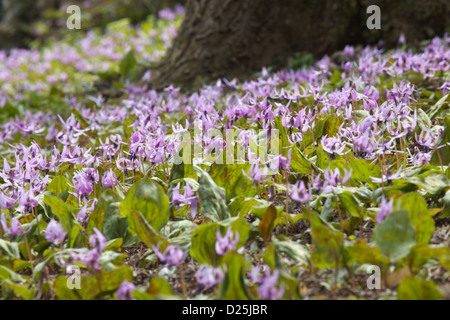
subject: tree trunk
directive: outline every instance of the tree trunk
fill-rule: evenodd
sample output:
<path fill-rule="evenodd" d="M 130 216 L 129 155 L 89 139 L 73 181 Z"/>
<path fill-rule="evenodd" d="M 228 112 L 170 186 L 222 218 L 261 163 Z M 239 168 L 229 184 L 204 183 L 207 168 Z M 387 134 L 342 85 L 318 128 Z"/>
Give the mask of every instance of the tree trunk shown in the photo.
<path fill-rule="evenodd" d="M 187 0 L 186 16 L 173 46 L 157 67 L 153 70 L 151 83 L 154 88 L 162 88 L 172 83 L 190 86 L 198 80 L 211 80 L 221 77 L 231 78 L 235 77 L 242 78 L 266 66 L 284 67 L 290 57 L 297 52 L 309 52 L 318 57 L 340 50 L 347 44 L 375 44 L 382 40 L 388 48 L 395 45 L 401 34 L 405 34 L 408 43 L 414 45 L 421 41 L 444 33 L 450 16 L 450 1 L 446 0 L 279 0 Z M 381 30 L 368 30 L 366 23 L 370 15 L 366 11 L 370 5 L 378 5 L 381 10 Z"/>

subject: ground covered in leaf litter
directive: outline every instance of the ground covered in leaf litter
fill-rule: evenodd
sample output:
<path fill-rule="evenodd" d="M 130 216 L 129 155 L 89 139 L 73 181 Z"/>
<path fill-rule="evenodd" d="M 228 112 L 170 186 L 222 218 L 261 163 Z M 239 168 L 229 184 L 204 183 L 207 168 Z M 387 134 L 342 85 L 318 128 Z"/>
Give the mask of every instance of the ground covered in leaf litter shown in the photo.
<path fill-rule="evenodd" d="M 0 259 L 1 297 L 5 299 L 156 299 L 160 298 L 229 299 L 449 299 L 450 171 L 450 117 L 448 113 L 450 38 L 435 38 L 415 52 L 401 42 L 398 49 L 386 52 L 375 48 L 346 48 L 336 56 L 324 58 L 300 70 L 263 71 L 244 83 L 224 79 L 190 94 L 172 86 L 159 93 L 144 86 L 152 74 L 140 72 L 162 56 L 175 35 L 183 14 L 181 7 L 175 11 L 167 10 L 134 28 L 125 20 L 111 23 L 104 33 L 94 30 L 76 40 L 71 37 L 34 50 L 20 50 L 0 54 L 0 97 L 1 145 L 0 206 L 1 210 Z M 218 156 L 223 146 L 235 150 L 234 164 L 213 163 L 206 155 Z M 191 138 L 193 163 L 177 163 L 175 154 Z M 380 289 L 369 290 L 367 266 L 380 267 Z M 236 130 L 234 142 L 211 131 Z M 71 286 L 73 269 L 80 270 L 80 288 Z M 263 144 L 258 138 L 268 138 L 279 145 Z"/>

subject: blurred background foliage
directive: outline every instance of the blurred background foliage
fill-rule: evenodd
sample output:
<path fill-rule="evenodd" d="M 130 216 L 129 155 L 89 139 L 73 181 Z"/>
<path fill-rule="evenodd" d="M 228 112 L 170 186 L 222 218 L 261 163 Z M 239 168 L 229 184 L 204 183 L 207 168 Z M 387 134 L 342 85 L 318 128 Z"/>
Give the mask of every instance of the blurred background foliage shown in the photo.
<path fill-rule="evenodd" d="M 156 13 L 163 8 L 183 4 L 185 1 L 174 0 L 55 0 L 0 0 L 0 49 L 8 49 L 16 47 L 37 47 L 50 40 L 57 40 L 62 38 L 67 34 L 66 21 L 70 15 L 66 12 L 69 5 L 78 5 L 81 10 L 81 32 L 73 33 L 80 37 L 87 31 L 96 28 L 104 29 L 109 22 L 126 18 L 134 25 L 144 20 L 148 15 Z"/>

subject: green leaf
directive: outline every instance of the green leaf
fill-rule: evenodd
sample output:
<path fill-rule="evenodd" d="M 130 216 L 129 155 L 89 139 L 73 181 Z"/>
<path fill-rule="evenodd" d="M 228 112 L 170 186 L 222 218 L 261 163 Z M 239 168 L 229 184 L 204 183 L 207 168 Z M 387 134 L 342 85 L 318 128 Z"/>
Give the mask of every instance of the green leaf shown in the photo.
<path fill-rule="evenodd" d="M 305 247 L 298 243 L 288 240 L 284 241 L 280 241 L 275 238 L 272 241 L 275 246 L 276 250 L 285 254 L 295 261 L 296 265 L 309 265 L 311 257 L 309 251 Z M 276 266 L 272 266 L 271 265 L 272 269 Z"/>
<path fill-rule="evenodd" d="M 291 149 L 293 150 L 291 154 L 291 165 L 294 171 L 298 173 L 305 174 L 310 174 L 312 171 L 312 166 L 311 164 L 304 156 L 299 150 L 299 149 L 295 147 Z"/>
<path fill-rule="evenodd" d="M 396 261 L 408 255 L 413 246 L 417 243 L 416 238 L 416 231 L 408 216 L 408 212 L 404 209 L 399 211 L 393 212 L 382 222 L 377 225 L 374 230 L 373 240 L 383 254 L 392 261 Z"/>
<path fill-rule="evenodd" d="M 72 211 L 72 207 L 60 198 L 56 196 L 51 196 L 47 194 L 44 197 L 44 203 L 50 207 L 52 212 L 58 219 L 65 231 L 70 234 L 73 224 L 74 217 Z"/>
<path fill-rule="evenodd" d="M 217 185 L 211 177 L 205 171 L 201 175 L 199 182 L 199 190 L 198 190 L 201 201 L 201 208 L 203 215 L 204 215 L 213 221 L 218 221 L 227 219 L 231 217 L 225 202 L 225 190 Z"/>
<path fill-rule="evenodd" d="M 355 180 L 366 183 L 372 186 L 372 180 L 370 177 L 381 177 L 381 171 L 379 167 L 372 164 L 363 159 L 349 158 L 349 164 L 352 169 L 352 173 L 351 180 Z"/>
<path fill-rule="evenodd" d="M 138 291 L 135 292 L 135 295 L 138 300 L 142 300 L 157 299 L 159 295 L 160 296 L 173 296 L 175 295 L 170 286 L 170 285 L 166 279 L 160 278 L 152 278 L 150 282 L 150 286 L 147 292 L 143 295 Z"/>
<path fill-rule="evenodd" d="M 416 176 L 405 178 L 406 181 L 417 185 L 422 188 L 431 195 L 438 195 L 446 189 L 448 185 L 448 178 L 443 174 L 432 174 L 424 178 Z"/>
<path fill-rule="evenodd" d="M 361 264 L 359 265 L 367 264 L 380 266 L 380 268 L 387 267 L 389 264 L 389 260 L 383 255 L 378 247 L 368 245 L 365 240 L 357 240 L 353 245 L 349 246 L 345 246 L 344 251 L 345 262 L 349 265 L 356 263 Z"/>
<path fill-rule="evenodd" d="M 326 169 L 329 167 L 330 163 L 330 155 L 326 152 L 323 149 L 321 144 L 320 143 L 316 149 L 317 157 L 317 166 L 322 169 Z"/>
<path fill-rule="evenodd" d="M 226 274 L 220 290 L 220 299 L 225 300 L 246 300 L 250 299 L 244 279 L 245 271 L 245 261 L 243 257 L 239 254 L 233 252 L 229 252 L 224 259 L 224 263 L 226 266 Z"/>
<path fill-rule="evenodd" d="M 135 117 L 136 119 L 136 115 L 131 115 L 125 119 L 123 125 L 123 131 L 125 135 L 126 140 L 130 140 L 129 139 L 134 132 L 134 126 L 133 128 Z"/>
<path fill-rule="evenodd" d="M 339 192 L 338 196 L 342 206 L 349 212 L 352 217 L 355 217 L 360 218 L 362 215 L 362 207 L 361 205 L 353 194 L 348 191 L 344 191 L 346 192 L 340 193 Z"/>
<path fill-rule="evenodd" d="M 9 258 L 15 259 L 19 259 L 20 258 L 19 247 L 17 242 L 11 242 L 1 239 L 0 240 L 0 249 L 4 255 L 5 255 Z"/>
<path fill-rule="evenodd" d="M 419 127 L 422 131 L 428 131 L 431 127 L 432 124 L 430 119 L 423 109 L 419 108 L 417 108 L 417 123 Z"/>
<path fill-rule="evenodd" d="M 215 265 L 220 261 L 221 257 L 217 255 L 215 251 L 216 233 L 220 226 L 216 223 L 208 223 L 198 226 L 192 235 L 192 242 L 190 252 L 191 255 L 198 263 L 202 264 Z"/>
<path fill-rule="evenodd" d="M 11 270 L 5 266 L 1 266 L 0 264 L 0 280 L 5 280 L 7 279 L 16 282 L 24 283 L 25 282 L 29 282 L 28 278 L 25 276 L 23 276 Z"/>
<path fill-rule="evenodd" d="M 443 298 L 443 294 L 437 289 L 435 285 L 432 281 L 428 281 L 417 277 L 409 276 L 404 279 L 399 285 L 397 294 L 399 300 L 439 300 Z"/>
<path fill-rule="evenodd" d="M 246 198 L 238 196 L 230 203 L 228 207 L 229 211 L 233 217 L 236 216 L 244 216 L 248 214 L 254 205 L 255 205 L 259 202 L 254 198 Z"/>
<path fill-rule="evenodd" d="M 242 172 L 244 169 L 247 173 L 250 166 L 247 162 L 246 164 L 213 164 L 210 169 L 209 173 L 211 177 L 218 186 L 224 188 L 226 192 L 226 199 L 229 200 L 239 195 L 246 197 L 252 197 L 258 194 L 258 188 L 255 188 L 252 181 L 249 180 Z"/>
<path fill-rule="evenodd" d="M 119 63 L 119 70 L 122 76 L 131 77 L 135 75 L 137 68 L 137 61 L 135 57 L 134 50 L 130 50 L 122 59 Z"/>
<path fill-rule="evenodd" d="M 314 251 L 312 255 L 312 262 L 319 268 L 324 268 L 335 267 L 337 263 L 340 263 L 342 257 L 342 253 L 344 237 L 341 233 L 322 221 L 318 215 L 313 212 L 312 215 L 312 234 L 314 246 Z"/>
<path fill-rule="evenodd" d="M 132 211 L 128 216 L 128 224 L 138 237 L 143 242 L 150 248 L 159 244 L 161 244 L 160 250 L 164 250 L 168 245 L 167 241 L 152 228 L 141 213 L 137 211 Z"/>
<path fill-rule="evenodd" d="M 25 284 L 17 284 L 9 280 L 4 280 L 4 284 L 6 288 L 13 291 L 15 296 L 19 296 L 21 298 L 25 300 L 33 300 L 35 295 L 35 289 L 33 288 L 29 288 L 29 285 Z"/>
<path fill-rule="evenodd" d="M 434 105 L 434 106 L 429 109 L 429 118 L 432 120 L 438 115 L 441 109 L 446 102 L 446 101 L 449 96 L 448 94 L 444 96 Z"/>
<path fill-rule="evenodd" d="M 55 280 L 53 288 L 57 297 L 63 300 L 88 300 L 99 299 L 106 296 L 112 296 L 125 279 L 131 283 L 133 280 L 131 267 L 123 266 L 110 271 L 95 271 L 94 276 L 90 274 L 82 275 L 80 281 L 80 289 L 75 288 L 70 290 L 67 285 L 68 278 L 65 276 L 60 276 Z"/>
<path fill-rule="evenodd" d="M 441 137 L 439 144 L 440 146 L 444 145 L 444 147 L 442 147 L 433 152 L 430 163 L 431 164 L 438 166 L 442 163 L 444 165 L 448 164 L 450 161 L 450 146 L 446 144 L 450 142 L 450 116 L 446 116 L 444 120 L 444 132 Z"/>
<path fill-rule="evenodd" d="M 69 289 L 68 285 L 67 284 L 68 278 L 64 275 L 59 275 L 54 281 L 53 285 L 53 289 L 58 299 L 63 300 L 80 300 L 82 299 L 78 291 L 78 290 L 73 289 Z"/>
<path fill-rule="evenodd" d="M 136 211 L 140 212 L 145 219 L 150 225 L 153 228 L 158 232 L 168 221 L 170 216 L 169 205 L 169 200 L 163 188 L 156 182 L 150 179 L 146 178 L 131 186 L 125 198 L 120 204 L 119 209 L 121 216 L 130 216 L 132 212 Z M 130 226 L 130 230 L 132 233 L 136 233 L 134 227 Z"/>
<path fill-rule="evenodd" d="M 99 201 L 93 214 L 97 214 L 98 216 L 103 215 L 102 220 L 101 226 L 101 230 L 107 240 L 122 238 L 126 247 L 134 242 L 134 237 L 130 234 L 127 219 L 126 217 L 122 217 L 119 212 L 119 207 L 120 197 L 111 190 L 107 190 L 100 195 Z M 99 211 L 98 215 L 96 211 Z M 96 226 L 94 223 L 92 225 Z M 91 216 L 92 219 L 92 213 Z"/>
<path fill-rule="evenodd" d="M 450 257 L 450 252 L 449 248 L 445 246 L 435 247 L 430 246 L 423 244 L 417 244 L 412 248 L 410 253 L 405 259 L 410 267 L 416 269 L 417 271 L 427 262 L 432 258 L 441 259 L 446 257 Z"/>
<path fill-rule="evenodd" d="M 260 233 L 260 234 L 263 239 L 266 245 L 271 236 L 272 232 L 276 226 L 275 223 L 278 217 L 278 213 L 276 208 L 273 204 L 267 208 L 267 209 L 265 214 L 263 218 L 260 222 L 258 226 Z"/>
<path fill-rule="evenodd" d="M 417 233 L 417 242 L 419 243 L 428 244 L 434 232 L 435 228 L 435 223 L 428 210 L 427 202 L 416 192 L 412 192 L 403 195 L 399 198 L 400 204 L 400 208 L 403 209 L 408 210 L 408 216 Z M 398 203 L 394 203 L 394 207 L 396 207 Z"/>
<path fill-rule="evenodd" d="M 47 188 L 47 191 L 54 193 L 52 194 L 58 195 L 69 189 L 69 184 L 70 182 L 65 176 L 61 175 L 57 175 L 59 176 L 54 177 L 50 183 Z"/>

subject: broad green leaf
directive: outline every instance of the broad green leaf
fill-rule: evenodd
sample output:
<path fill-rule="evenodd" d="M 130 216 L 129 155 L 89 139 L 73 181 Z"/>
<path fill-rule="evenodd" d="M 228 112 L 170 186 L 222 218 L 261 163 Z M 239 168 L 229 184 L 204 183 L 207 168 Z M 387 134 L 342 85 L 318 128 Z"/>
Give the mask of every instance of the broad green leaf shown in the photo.
<path fill-rule="evenodd" d="M 419 194 L 415 192 L 411 192 L 403 195 L 398 201 L 400 201 L 400 208 L 403 209 L 408 210 L 408 215 L 410 220 L 416 231 L 417 235 L 417 242 L 419 243 L 428 244 L 432 236 L 435 229 L 434 221 L 429 212 L 427 204 L 423 198 Z M 395 200 L 394 207 L 397 207 L 397 203 Z"/>
<path fill-rule="evenodd" d="M 63 275 L 59 275 L 54 281 L 53 285 L 53 289 L 58 299 L 63 300 L 81 300 L 82 298 L 78 290 L 70 289 L 69 288 L 67 284 L 68 284 L 68 280 L 67 276 Z"/>
<path fill-rule="evenodd" d="M 398 288 L 398 292 L 397 292 L 399 300 L 439 300 L 443 298 L 443 294 L 437 289 L 435 285 L 432 281 L 428 281 L 417 277 L 409 276 L 402 281 Z"/>
<path fill-rule="evenodd" d="M 6 290 L 8 289 L 13 291 L 15 296 L 19 296 L 21 298 L 25 300 L 33 300 L 35 295 L 35 288 L 31 287 L 31 288 L 26 284 L 18 284 L 13 282 L 9 280 L 5 280 L 4 283 Z"/>
<path fill-rule="evenodd" d="M 175 296 L 175 295 L 170 286 L 170 285 L 166 279 L 160 278 L 152 278 L 150 282 L 150 286 L 147 291 L 148 292 L 144 292 L 144 290 L 136 290 L 134 294 L 137 300 L 147 300 L 158 299 L 159 296 Z"/>
<path fill-rule="evenodd" d="M 90 274 L 82 275 L 80 281 L 80 288 L 69 289 L 67 285 L 69 279 L 65 276 L 59 276 L 55 281 L 53 286 L 55 293 L 59 299 L 68 300 L 88 300 L 99 299 L 106 296 L 113 296 L 118 287 L 126 280 L 132 282 L 133 280 L 131 267 L 123 266 L 110 271 L 95 271 L 93 276 Z"/>
<path fill-rule="evenodd" d="M 278 217 L 278 213 L 276 208 L 273 204 L 267 208 L 267 209 L 265 214 L 263 218 L 260 222 L 258 226 L 260 233 L 260 234 L 263 239 L 265 244 L 267 244 L 276 225 L 275 226 L 275 221 L 276 221 Z"/>
<path fill-rule="evenodd" d="M 248 214 L 253 207 L 255 205 L 258 203 L 257 199 L 253 198 L 246 198 L 238 196 L 230 203 L 228 207 L 229 211 L 233 217 L 236 216 L 244 216 Z"/>
<path fill-rule="evenodd" d="M 242 255 L 232 252 L 231 252 L 226 255 L 224 259 L 224 263 L 226 266 L 226 275 L 221 287 L 220 299 L 225 300 L 246 300 L 250 299 L 244 279 L 245 271 L 245 261 Z"/>
<path fill-rule="evenodd" d="M 201 211 L 203 215 L 207 217 L 213 221 L 218 221 L 227 219 L 231 217 L 227 207 L 225 199 L 225 190 L 217 185 L 211 177 L 205 171 L 201 175 L 199 183 L 199 193 L 201 201 Z"/>
<path fill-rule="evenodd" d="M 409 266 L 414 269 L 418 270 L 428 261 L 433 258 L 440 259 L 446 257 L 450 257 L 450 251 L 448 247 L 444 246 L 437 247 L 435 246 L 430 246 L 423 244 L 417 244 L 412 248 L 410 253 L 405 259 Z"/>
<path fill-rule="evenodd" d="M 125 119 L 123 125 L 123 131 L 125 135 L 125 138 L 128 140 L 134 132 L 134 128 L 133 126 L 136 116 L 137 115 L 131 115 Z"/>
<path fill-rule="evenodd" d="M 358 201 L 353 194 L 348 191 L 344 191 L 346 192 L 340 193 L 338 195 L 340 201 L 340 205 L 341 205 L 349 212 L 352 217 L 356 217 L 359 218 L 363 215 L 362 210 L 361 204 Z"/>
<path fill-rule="evenodd" d="M 47 191 L 51 192 L 56 195 L 58 195 L 69 189 L 69 184 L 70 182 L 65 176 L 61 175 L 56 175 L 58 176 L 54 177 L 50 183 L 47 188 Z"/>
<path fill-rule="evenodd" d="M 429 119 L 433 120 L 439 113 L 444 105 L 446 104 L 446 101 L 449 96 L 448 94 L 444 96 L 432 107 L 430 109 L 428 112 L 429 114 Z"/>
<path fill-rule="evenodd" d="M 430 119 L 423 109 L 421 108 L 417 108 L 417 123 L 419 127 L 422 131 L 428 131 L 430 128 L 432 124 Z"/>
<path fill-rule="evenodd" d="M 249 163 L 245 164 L 214 164 L 212 165 L 209 173 L 211 177 L 218 186 L 224 188 L 226 192 L 226 199 L 229 200 L 237 196 L 252 197 L 258 194 L 258 188 L 255 188 L 253 182 L 248 179 L 242 172 L 243 170 L 248 173 Z"/>
<path fill-rule="evenodd" d="M 355 180 L 366 183 L 370 185 L 372 184 L 372 179 L 369 177 L 381 177 L 381 171 L 379 167 L 370 163 L 363 159 L 349 158 L 349 164 L 352 169 L 352 173 L 351 180 Z"/>
<path fill-rule="evenodd" d="M 326 152 L 323 149 L 322 145 L 320 143 L 316 149 L 317 156 L 317 160 L 316 164 L 319 168 L 323 169 L 327 169 L 329 167 L 330 163 L 330 155 Z"/>
<path fill-rule="evenodd" d="M 309 251 L 305 247 L 298 243 L 288 240 L 281 241 L 274 238 L 272 241 L 277 251 L 281 252 L 285 254 L 295 261 L 296 264 L 301 265 L 309 265 L 311 257 Z"/>
<path fill-rule="evenodd" d="M 130 50 L 122 59 L 119 63 L 119 70 L 122 75 L 128 77 L 133 77 L 136 72 L 137 68 L 137 62 L 135 57 L 134 50 Z"/>
<path fill-rule="evenodd" d="M 1 239 L 0 240 L 0 249 L 3 254 L 9 258 L 15 259 L 19 259 L 20 257 L 19 249 L 18 244 L 17 242 L 11 242 Z"/>
<path fill-rule="evenodd" d="M 416 231 L 408 216 L 408 212 L 405 210 L 400 210 L 392 213 L 386 217 L 384 221 L 376 225 L 374 231 L 373 240 L 383 254 L 392 261 L 396 261 L 408 255 L 413 246 L 417 243 L 416 236 Z"/>
<path fill-rule="evenodd" d="M 50 207 L 52 212 L 57 218 L 66 232 L 70 233 L 71 229 L 72 229 L 74 217 L 72 212 L 72 208 L 69 204 L 65 203 L 62 199 L 56 196 L 51 196 L 46 194 L 44 197 L 44 203 Z"/>
<path fill-rule="evenodd" d="M 383 269 L 385 267 L 389 265 L 389 260 L 381 252 L 379 248 L 374 246 L 370 246 L 363 240 L 357 240 L 353 245 L 344 247 L 344 254 L 345 260 L 348 265 L 355 263 L 357 263 L 361 265 L 366 264 L 372 265 L 376 265 Z"/>
<path fill-rule="evenodd" d="M 170 216 L 169 205 L 169 200 L 163 188 L 156 182 L 150 179 L 146 178 L 131 186 L 125 198 L 121 203 L 119 207 L 119 211 L 122 217 L 129 216 L 134 211 L 140 212 L 145 219 L 150 225 L 153 228 L 158 232 L 168 221 Z M 130 230 L 133 234 L 136 231 L 130 224 Z"/>
<path fill-rule="evenodd" d="M 294 147 L 291 149 L 293 150 L 291 154 L 291 164 L 292 168 L 296 173 L 309 174 L 312 172 L 312 166 L 311 164 L 299 150 L 298 148 Z"/>
<path fill-rule="evenodd" d="M 442 163 L 443 165 L 447 165 L 450 161 L 450 146 L 446 144 L 450 142 L 450 116 L 446 116 L 444 120 L 444 131 L 438 144 L 440 146 L 444 145 L 444 147 L 439 148 L 435 151 L 433 152 L 430 163 L 431 164 L 438 166 Z"/>
<path fill-rule="evenodd" d="M 316 213 L 312 213 L 312 234 L 314 246 L 314 251 L 312 255 L 312 260 L 315 265 L 320 268 L 325 268 L 334 267 L 339 264 L 342 258 L 342 253 L 344 237 L 340 232 L 332 228 L 322 221 Z"/>
<path fill-rule="evenodd" d="M 107 240 L 122 238 L 126 246 L 133 244 L 134 240 L 128 229 L 128 225 L 127 218 L 120 215 L 119 210 L 119 205 L 121 198 L 111 190 L 106 190 L 100 195 L 98 203 L 93 213 L 91 214 L 87 229 L 92 230 L 96 226 L 104 235 Z"/>
<path fill-rule="evenodd" d="M 23 276 L 11 270 L 5 266 L 0 265 L 0 280 L 4 280 L 7 279 L 12 281 L 21 283 L 28 282 L 29 282 L 28 278 L 25 276 Z"/>
<path fill-rule="evenodd" d="M 127 222 L 130 227 L 130 229 L 134 230 L 135 234 L 139 237 L 139 239 L 147 245 L 147 247 L 151 248 L 160 244 L 161 244 L 160 250 L 164 250 L 168 245 L 167 241 L 152 228 L 141 213 L 137 211 L 133 210 L 128 216 Z"/>
<path fill-rule="evenodd" d="M 198 226 L 192 235 L 192 242 L 190 252 L 191 255 L 198 263 L 202 264 L 215 265 L 220 261 L 221 257 L 217 255 L 215 251 L 216 233 L 220 226 L 216 223 L 208 223 Z"/>

